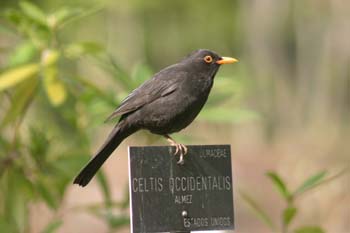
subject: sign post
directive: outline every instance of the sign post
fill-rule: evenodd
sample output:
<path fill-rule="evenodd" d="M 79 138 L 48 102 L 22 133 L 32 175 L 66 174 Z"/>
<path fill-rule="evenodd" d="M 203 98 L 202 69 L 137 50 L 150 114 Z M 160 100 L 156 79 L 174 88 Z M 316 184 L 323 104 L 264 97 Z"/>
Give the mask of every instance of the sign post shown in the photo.
<path fill-rule="evenodd" d="M 202 230 L 232 230 L 234 226 L 233 195 L 231 160 L 230 145 L 207 145 L 201 146 L 188 146 L 188 152 L 185 156 L 185 162 L 182 166 L 177 164 L 178 157 L 174 156 L 174 147 L 168 146 L 136 147 L 129 147 L 129 177 L 131 220 L 131 228 L 133 233 L 148 232 L 186 232 Z"/>

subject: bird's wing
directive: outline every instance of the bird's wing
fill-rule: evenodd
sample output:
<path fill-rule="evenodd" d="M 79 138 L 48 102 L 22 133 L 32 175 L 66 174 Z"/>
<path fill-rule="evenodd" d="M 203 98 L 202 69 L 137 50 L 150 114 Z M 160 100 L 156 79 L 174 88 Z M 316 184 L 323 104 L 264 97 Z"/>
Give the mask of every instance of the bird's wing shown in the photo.
<path fill-rule="evenodd" d="M 178 77 L 172 77 L 173 78 L 168 77 L 164 78 L 166 74 L 160 74 L 160 73 L 153 78 L 147 81 L 139 87 L 133 91 L 122 101 L 120 105 L 106 120 L 107 121 L 121 115 L 132 112 L 138 109 L 144 105 L 152 102 L 156 99 L 168 95 L 176 90 L 178 86 L 179 79 L 178 76 L 182 74 L 177 73 L 176 76 Z"/>

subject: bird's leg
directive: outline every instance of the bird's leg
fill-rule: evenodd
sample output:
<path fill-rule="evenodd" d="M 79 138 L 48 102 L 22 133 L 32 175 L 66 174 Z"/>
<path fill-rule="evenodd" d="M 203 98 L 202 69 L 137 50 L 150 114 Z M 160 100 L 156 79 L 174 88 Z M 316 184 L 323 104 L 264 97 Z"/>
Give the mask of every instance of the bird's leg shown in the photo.
<path fill-rule="evenodd" d="M 166 135 L 164 136 L 168 139 L 166 140 L 172 145 L 170 146 L 175 146 L 176 149 L 174 155 L 178 154 L 179 150 L 180 152 L 182 148 L 181 148 L 180 144 L 179 144 L 173 139 L 168 135 Z"/>
<path fill-rule="evenodd" d="M 183 156 L 186 154 L 187 154 L 188 149 L 187 148 L 185 145 L 178 143 L 168 135 L 164 135 L 164 136 L 167 140 L 173 147 L 174 145 L 176 149 L 174 155 L 178 154 L 179 152 L 180 157 L 179 161 L 177 163 L 182 165 L 184 162 Z"/>

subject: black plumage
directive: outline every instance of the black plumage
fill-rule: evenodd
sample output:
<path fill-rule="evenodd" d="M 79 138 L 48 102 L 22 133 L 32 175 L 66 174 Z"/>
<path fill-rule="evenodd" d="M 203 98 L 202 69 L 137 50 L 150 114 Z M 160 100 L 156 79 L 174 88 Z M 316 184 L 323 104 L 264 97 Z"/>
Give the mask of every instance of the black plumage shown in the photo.
<path fill-rule="evenodd" d="M 92 178 L 105 161 L 115 149 L 125 138 L 141 129 L 146 129 L 153 133 L 165 136 L 172 145 L 176 146 L 176 150 L 175 154 L 180 153 L 180 159 L 179 163 L 183 163 L 183 156 L 187 151 L 186 146 L 177 143 L 168 135 L 181 130 L 189 125 L 196 117 L 206 102 L 211 89 L 213 85 L 214 78 L 221 64 L 232 63 L 238 61 L 233 58 L 221 57 L 214 52 L 205 49 L 201 49 L 193 52 L 178 63 L 170 66 L 162 70 L 153 76 L 153 78 L 147 81 L 128 95 L 116 110 L 106 119 L 108 120 L 121 115 L 119 121 L 97 153 L 92 159 L 83 169 L 75 179 L 74 183 L 83 186 L 87 185 Z"/>

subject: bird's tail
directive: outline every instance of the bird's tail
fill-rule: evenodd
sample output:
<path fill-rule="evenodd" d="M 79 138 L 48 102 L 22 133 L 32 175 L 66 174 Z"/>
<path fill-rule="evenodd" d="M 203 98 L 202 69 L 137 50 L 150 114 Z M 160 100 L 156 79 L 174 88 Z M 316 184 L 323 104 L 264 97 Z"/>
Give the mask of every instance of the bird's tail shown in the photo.
<path fill-rule="evenodd" d="M 88 184 L 93 177 L 102 165 L 112 153 L 124 139 L 133 133 L 137 131 L 137 129 L 132 127 L 128 127 L 122 120 L 112 131 L 105 142 L 98 151 L 95 155 L 84 168 L 80 171 L 79 175 L 75 178 L 74 183 L 84 187 Z"/>

